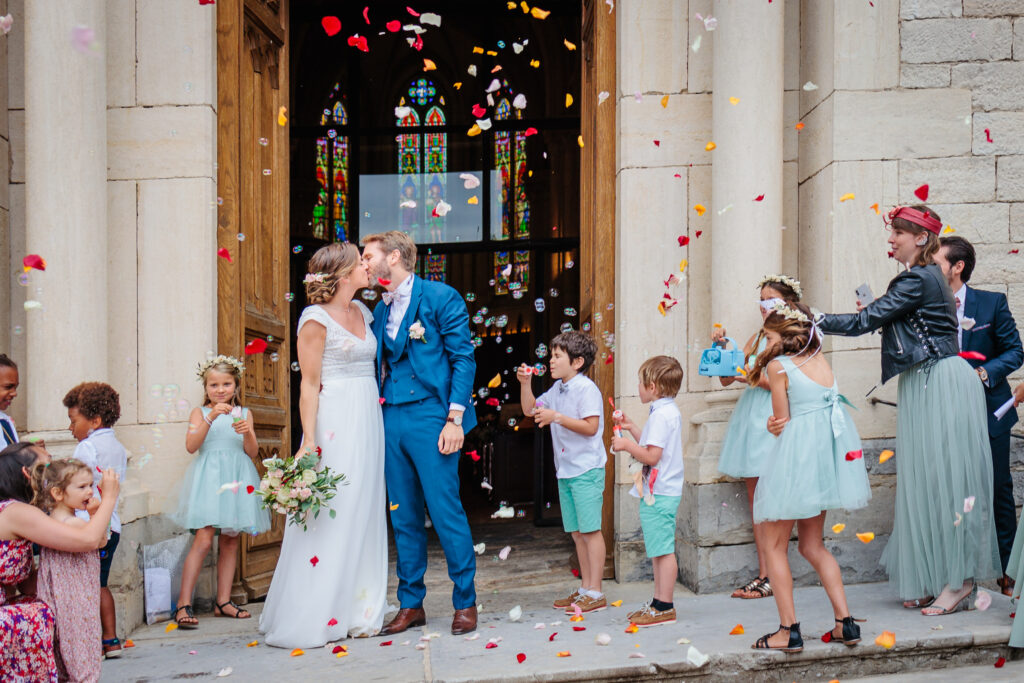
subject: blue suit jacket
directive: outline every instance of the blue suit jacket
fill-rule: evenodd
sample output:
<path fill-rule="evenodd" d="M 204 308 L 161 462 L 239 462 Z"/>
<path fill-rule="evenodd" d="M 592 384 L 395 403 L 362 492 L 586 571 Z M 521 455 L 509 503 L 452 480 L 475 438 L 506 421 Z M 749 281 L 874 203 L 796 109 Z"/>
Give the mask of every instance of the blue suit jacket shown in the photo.
<path fill-rule="evenodd" d="M 996 420 L 993 412 L 1011 398 L 1012 393 L 1006 377 L 1024 364 L 1024 349 L 1014 320 L 1009 309 L 1006 296 L 1002 293 L 979 290 L 967 286 L 964 305 L 964 317 L 975 319 L 975 324 L 971 329 L 962 331 L 962 350 L 979 352 L 986 357 L 986 361 L 968 360 L 973 367 L 984 367 L 988 375 L 990 385 L 985 389 L 990 436 L 999 436 L 1010 430 L 1018 420 L 1017 412 L 1013 408 L 1000 420 Z"/>
<path fill-rule="evenodd" d="M 396 336 L 398 356 L 405 351 L 419 379 L 446 407 L 453 402 L 466 407 L 463 419 L 463 429 L 467 434 L 477 423 L 472 397 L 476 366 L 467 308 L 462 298 L 456 290 L 448 285 L 414 276 L 409 304 Z M 380 301 L 374 311 L 373 330 L 378 342 L 377 357 L 377 375 L 379 383 L 382 376 L 384 357 L 384 339 L 390 306 Z M 422 340 L 409 339 L 409 327 L 418 320 L 426 330 Z"/>

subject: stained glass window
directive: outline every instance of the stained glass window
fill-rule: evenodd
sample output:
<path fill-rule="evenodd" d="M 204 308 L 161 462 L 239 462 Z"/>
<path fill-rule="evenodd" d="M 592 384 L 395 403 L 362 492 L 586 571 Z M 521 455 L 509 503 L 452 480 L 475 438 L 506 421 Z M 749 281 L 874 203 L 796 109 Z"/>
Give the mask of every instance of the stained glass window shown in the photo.
<path fill-rule="evenodd" d="M 420 258 L 420 275 L 427 280 L 442 282 L 446 281 L 447 271 L 447 256 L 442 254 L 428 254 Z"/>
<path fill-rule="evenodd" d="M 530 252 L 527 250 L 519 250 L 514 252 L 513 260 L 512 281 L 509 288 L 520 289 L 525 293 L 529 287 L 529 272 Z"/>
<path fill-rule="evenodd" d="M 509 262 L 510 255 L 508 251 L 500 251 L 494 253 L 494 291 L 496 295 L 503 295 L 509 293 L 509 285 L 511 272 L 511 268 Z"/>
<path fill-rule="evenodd" d="M 446 197 L 447 135 L 442 131 L 422 133 L 409 133 L 396 136 L 400 215 L 400 229 L 408 233 L 418 242 L 444 242 L 445 217 L 434 215 L 434 207 Z M 404 115 L 397 119 L 398 127 L 433 126 L 445 126 L 446 119 L 443 109 L 444 101 L 431 81 L 419 78 L 411 83 L 399 102 L 399 113 Z"/>
<path fill-rule="evenodd" d="M 348 137 L 331 128 L 326 136 L 316 139 L 315 176 L 317 185 L 316 198 L 312 213 L 313 237 L 345 242 L 349 226 L 349 174 L 348 154 L 349 148 Z M 322 111 L 320 126 L 347 125 L 347 114 L 340 90 L 340 83 L 336 83 L 328 99 L 328 106 Z"/>

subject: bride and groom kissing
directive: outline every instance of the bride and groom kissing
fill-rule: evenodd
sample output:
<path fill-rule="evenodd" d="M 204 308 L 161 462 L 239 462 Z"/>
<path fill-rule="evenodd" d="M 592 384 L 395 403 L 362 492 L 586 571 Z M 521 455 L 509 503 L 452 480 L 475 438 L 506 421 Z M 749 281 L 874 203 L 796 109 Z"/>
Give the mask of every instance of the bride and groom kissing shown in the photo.
<path fill-rule="evenodd" d="M 319 646 L 349 637 L 395 634 L 427 622 L 423 607 L 427 561 L 426 507 L 441 542 L 453 588 L 453 635 L 476 630 L 475 555 L 469 526 L 459 495 L 458 461 L 465 434 L 477 423 L 471 396 L 476 367 L 466 305 L 457 291 L 448 285 L 415 277 L 416 245 L 400 230 L 365 237 L 363 254 L 351 243 L 334 243 L 320 248 L 310 260 L 305 281 L 308 305 L 299 319 L 296 346 L 301 373 L 299 409 L 303 435 L 299 451 L 320 447 L 321 464 L 346 475 L 346 483 L 330 503 L 337 515 L 321 515 L 306 529 L 288 524 L 260 623 L 267 644 L 287 648 Z M 385 508 L 390 512 L 396 547 L 399 612 L 387 625 L 388 550 Z M 386 289 L 373 313 L 354 295 L 372 283 Z"/>

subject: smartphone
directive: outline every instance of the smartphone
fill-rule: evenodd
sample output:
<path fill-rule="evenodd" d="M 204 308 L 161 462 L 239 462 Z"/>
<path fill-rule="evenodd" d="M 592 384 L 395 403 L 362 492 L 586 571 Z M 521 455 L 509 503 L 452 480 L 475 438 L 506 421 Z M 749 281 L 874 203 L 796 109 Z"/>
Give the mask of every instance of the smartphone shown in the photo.
<path fill-rule="evenodd" d="M 862 306 L 866 306 L 875 300 L 875 298 L 869 285 L 865 283 L 856 288 L 855 292 L 857 297 L 857 302 Z"/>

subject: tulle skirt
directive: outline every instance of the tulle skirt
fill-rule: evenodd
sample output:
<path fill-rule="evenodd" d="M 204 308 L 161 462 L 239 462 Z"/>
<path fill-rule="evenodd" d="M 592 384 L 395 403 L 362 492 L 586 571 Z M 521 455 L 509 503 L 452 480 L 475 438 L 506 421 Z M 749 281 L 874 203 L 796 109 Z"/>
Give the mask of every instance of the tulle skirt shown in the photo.
<path fill-rule="evenodd" d="M 930 366 L 921 363 L 898 375 L 897 480 L 894 529 L 880 560 L 900 598 L 909 599 L 938 594 L 947 585 L 958 587 L 967 579 L 987 580 L 1001 575 L 992 503 L 993 475 L 984 390 L 978 376 L 966 361 L 953 355 Z"/>
<path fill-rule="evenodd" d="M 257 534 L 267 531 L 270 527 L 269 512 L 261 507 L 260 498 L 254 491 L 259 488 L 259 477 L 255 467 L 247 455 L 240 449 L 201 450 L 188 468 L 184 477 L 177 511 L 172 517 L 180 526 L 193 531 L 210 525 L 222 532 L 234 534 L 238 533 Z M 231 483 L 232 488 L 222 490 L 222 485 Z"/>
<path fill-rule="evenodd" d="M 316 432 L 317 445 L 322 449 L 321 463 L 347 478 L 329 504 L 337 513 L 333 519 L 325 508 L 304 532 L 301 526 L 287 525 L 278 562 L 260 620 L 260 629 L 269 645 L 286 648 L 311 648 L 351 636 L 376 634 L 382 626 L 386 605 L 388 573 L 383 423 L 376 381 L 372 376 L 333 380 L 321 389 Z"/>
<path fill-rule="evenodd" d="M 727 433 L 721 449 L 718 470 L 724 474 L 738 478 L 758 477 L 765 459 L 775 445 L 776 440 L 767 430 L 767 422 L 772 413 L 771 394 L 768 390 L 752 385 L 744 391 L 734 408 L 728 424 Z"/>
<path fill-rule="evenodd" d="M 1017 614 L 1014 618 L 1009 643 L 1010 647 L 1024 648 L 1024 616 L 1020 615 L 1020 599 L 1021 593 L 1024 588 L 1024 516 L 1022 516 L 1015 537 L 1006 572 L 1008 576 L 1016 582 L 1013 593 L 1013 597 L 1015 601 L 1015 610 Z"/>

